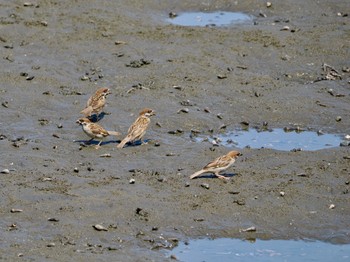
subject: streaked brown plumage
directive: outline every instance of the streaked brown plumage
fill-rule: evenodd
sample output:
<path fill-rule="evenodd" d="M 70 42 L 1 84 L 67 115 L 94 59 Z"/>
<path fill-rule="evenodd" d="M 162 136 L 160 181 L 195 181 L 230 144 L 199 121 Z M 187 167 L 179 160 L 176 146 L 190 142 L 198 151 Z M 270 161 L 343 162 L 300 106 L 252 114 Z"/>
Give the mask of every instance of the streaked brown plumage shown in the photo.
<path fill-rule="evenodd" d="M 82 115 L 83 113 L 85 117 L 89 117 L 94 114 L 98 115 L 103 109 L 106 103 L 106 98 L 109 93 L 110 95 L 110 89 L 106 88 L 100 88 L 88 99 L 87 103 L 86 108 L 81 111 Z"/>
<path fill-rule="evenodd" d="M 121 134 L 119 132 L 113 131 L 108 131 L 98 124 L 92 122 L 87 118 L 81 118 L 76 121 L 76 122 L 82 126 L 83 130 L 91 139 L 89 142 L 90 142 L 95 139 L 100 140 L 100 141 L 96 147 L 98 148 L 102 142 L 104 138 L 110 135 L 120 136 L 119 135 Z"/>
<path fill-rule="evenodd" d="M 237 151 L 231 151 L 226 154 L 226 155 L 218 157 L 213 161 L 207 164 L 204 168 L 190 176 L 190 179 L 192 179 L 199 176 L 204 173 L 214 173 L 218 178 L 228 180 L 229 178 L 219 174 L 222 171 L 224 171 L 230 167 L 235 161 L 238 156 L 241 156 L 241 153 Z"/>
<path fill-rule="evenodd" d="M 148 117 L 155 115 L 155 113 L 152 109 L 144 108 L 139 114 L 139 116 L 135 121 L 130 127 L 127 135 L 121 142 L 117 147 L 122 149 L 125 145 L 125 144 L 129 142 L 134 143 L 135 141 L 142 140 L 142 139 L 145 134 L 147 129 L 150 122 L 150 118 Z"/>

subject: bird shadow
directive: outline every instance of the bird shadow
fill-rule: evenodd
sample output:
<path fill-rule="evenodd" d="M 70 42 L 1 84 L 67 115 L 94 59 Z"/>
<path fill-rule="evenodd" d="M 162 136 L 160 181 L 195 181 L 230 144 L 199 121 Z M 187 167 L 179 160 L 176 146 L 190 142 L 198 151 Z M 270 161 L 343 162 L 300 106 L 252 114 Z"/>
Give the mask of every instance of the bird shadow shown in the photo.
<path fill-rule="evenodd" d="M 94 114 L 88 117 L 88 118 L 91 122 L 95 123 L 101 120 L 106 116 L 104 115 L 109 115 L 109 113 L 103 112 L 99 113 L 98 115 L 96 114 Z"/>
<path fill-rule="evenodd" d="M 205 174 L 200 176 L 199 176 L 194 179 L 211 178 L 219 178 L 213 174 Z M 231 178 L 237 175 L 238 174 L 232 173 L 224 173 L 219 175 L 222 175 L 227 178 Z"/>
<path fill-rule="evenodd" d="M 130 142 L 129 141 L 126 145 L 126 147 L 133 147 L 140 146 L 144 144 L 146 144 L 150 141 L 152 140 L 150 139 L 144 139 L 146 140 L 141 141 L 143 140 L 139 140 L 132 143 Z"/>
<path fill-rule="evenodd" d="M 97 140 L 91 140 L 93 141 L 87 140 L 76 140 L 73 142 L 77 143 L 85 145 L 83 146 L 98 145 L 99 141 Z M 109 141 L 104 141 L 99 145 L 101 146 L 111 144 L 118 144 L 122 141 L 120 140 L 107 140 Z"/>

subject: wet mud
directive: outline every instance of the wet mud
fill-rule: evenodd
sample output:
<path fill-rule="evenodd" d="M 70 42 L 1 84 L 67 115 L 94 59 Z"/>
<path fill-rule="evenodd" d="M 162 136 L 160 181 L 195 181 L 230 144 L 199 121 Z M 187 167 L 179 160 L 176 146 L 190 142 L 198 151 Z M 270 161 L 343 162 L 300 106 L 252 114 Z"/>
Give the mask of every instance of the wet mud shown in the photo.
<path fill-rule="evenodd" d="M 213 159 L 228 152 L 231 148 L 196 142 L 190 137 L 198 133 L 206 137 L 243 127 L 300 128 L 345 136 L 350 133 L 349 1 L 287 1 L 273 3 L 269 8 L 263 1 L 208 1 L 50 1 L 37 1 L 1 1 L 0 6 L 0 48 L 1 52 L 0 75 L 0 149 L 1 221 L 0 260 L 49 261 L 153 261 L 171 260 L 164 253 L 181 241 L 203 237 L 225 237 L 245 239 L 313 239 L 335 243 L 350 243 L 349 218 L 350 154 L 348 145 L 315 151 L 283 151 L 247 148 L 239 149 L 243 154 L 227 172 L 231 179 L 226 183 L 209 175 L 190 181 L 188 177 Z M 125 134 L 141 109 L 148 106 L 156 111 L 145 137 L 149 144 L 116 149 L 119 139 L 107 137 L 99 150 L 82 143 L 89 139 L 75 122 L 89 97 L 97 88 L 104 86 L 111 89 L 103 117 L 99 122 L 104 128 Z M 234 26 L 184 27 L 168 23 L 169 13 L 180 13 L 185 11 L 198 12 L 222 11 L 246 13 L 255 17 L 252 23 Z M 243 230 L 251 227 L 257 228 L 254 232 Z"/>

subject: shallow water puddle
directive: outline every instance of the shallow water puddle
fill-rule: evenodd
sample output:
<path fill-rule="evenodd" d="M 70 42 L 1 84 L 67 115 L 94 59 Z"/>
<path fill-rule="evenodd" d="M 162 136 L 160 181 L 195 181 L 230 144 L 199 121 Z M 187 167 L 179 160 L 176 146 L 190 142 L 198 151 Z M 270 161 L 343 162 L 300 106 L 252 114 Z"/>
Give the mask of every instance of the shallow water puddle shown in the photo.
<path fill-rule="evenodd" d="M 198 12 L 190 12 L 184 13 L 178 15 L 174 15 L 174 17 L 168 19 L 169 22 L 176 25 L 187 26 L 198 26 L 202 27 L 209 26 L 223 26 L 248 22 L 252 21 L 252 16 L 239 12 L 214 12 L 210 13 Z"/>
<path fill-rule="evenodd" d="M 261 131 L 254 129 L 250 129 L 246 131 L 240 130 L 217 135 L 217 136 L 210 138 L 206 138 L 198 136 L 195 140 L 200 142 L 207 140 L 214 143 L 228 147 L 235 147 L 242 148 L 246 147 L 257 148 L 268 148 L 287 151 L 292 150 L 299 150 L 312 151 L 339 146 L 343 140 L 341 135 L 329 134 L 319 134 L 316 132 L 307 131 L 297 132 L 287 132 L 282 129 L 276 129 L 265 131 Z"/>
<path fill-rule="evenodd" d="M 317 241 L 315 242 L 288 240 L 257 240 L 254 242 L 244 241 L 237 239 L 231 239 L 224 238 L 215 240 L 205 239 L 192 240 L 187 243 L 180 243 L 176 248 L 169 252 L 171 256 L 172 254 L 180 261 L 190 261 L 194 262 L 199 261 L 249 261 L 286 261 L 290 262 L 309 261 L 350 261 L 350 245 L 336 245 Z"/>

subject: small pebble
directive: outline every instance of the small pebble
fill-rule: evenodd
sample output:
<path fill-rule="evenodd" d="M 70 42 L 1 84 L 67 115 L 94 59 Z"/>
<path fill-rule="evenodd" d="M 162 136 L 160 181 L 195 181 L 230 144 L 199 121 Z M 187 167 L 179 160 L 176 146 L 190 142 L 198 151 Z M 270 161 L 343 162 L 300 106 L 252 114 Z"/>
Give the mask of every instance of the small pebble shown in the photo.
<path fill-rule="evenodd" d="M 85 81 L 89 79 L 89 77 L 85 75 L 80 78 L 82 79 L 80 80 Z"/>
<path fill-rule="evenodd" d="M 75 174 L 76 173 L 80 172 L 79 171 L 79 170 L 76 166 L 74 169 Z"/>
<path fill-rule="evenodd" d="M 341 116 L 337 116 L 336 119 L 337 122 L 339 122 L 343 119 L 342 118 Z"/>
<path fill-rule="evenodd" d="M 255 232 L 256 231 L 256 227 L 253 226 L 245 229 L 242 229 L 243 232 Z"/>
<path fill-rule="evenodd" d="M 169 14 L 169 18 L 174 18 L 178 16 L 177 13 L 173 12 L 170 12 Z"/>
<path fill-rule="evenodd" d="M 11 209 L 10 212 L 13 213 L 19 213 L 24 211 L 21 209 Z"/>
<path fill-rule="evenodd" d="M 209 189 L 210 188 L 209 185 L 210 184 L 204 183 L 200 185 L 202 186 L 200 187 L 206 188 L 204 189 Z"/>
<path fill-rule="evenodd" d="M 285 196 L 285 192 L 281 191 L 280 194 L 280 196 L 283 196 L 281 197 Z"/>
<path fill-rule="evenodd" d="M 111 154 L 108 153 L 100 155 L 100 157 L 107 157 L 105 158 L 110 157 L 111 157 Z"/>
<path fill-rule="evenodd" d="M 272 3 L 270 2 L 266 2 L 266 7 L 268 8 L 272 6 Z"/>
<path fill-rule="evenodd" d="M 93 228 L 98 231 L 108 231 L 108 229 L 101 225 L 99 224 L 95 224 L 97 225 L 93 225 Z"/>
<path fill-rule="evenodd" d="M 185 113 L 189 113 L 189 109 L 187 108 L 183 108 L 181 109 L 176 113 L 182 113 L 180 112 Z"/>
<path fill-rule="evenodd" d="M 55 218 L 48 218 L 48 221 L 53 222 L 59 222 L 59 219 Z"/>
<path fill-rule="evenodd" d="M 225 79 L 228 77 L 226 75 L 220 74 L 216 76 L 218 77 L 216 78 L 221 79 Z"/>
<path fill-rule="evenodd" d="M 129 184 L 135 184 L 136 180 L 135 182 L 135 178 L 134 180 L 133 178 L 129 180 Z"/>
<path fill-rule="evenodd" d="M 48 247 L 55 247 L 55 243 L 51 242 L 52 243 L 48 243 L 47 246 Z"/>
<path fill-rule="evenodd" d="M 334 209 L 335 207 L 334 203 L 333 205 L 332 203 L 329 207 L 329 209 Z"/>
<path fill-rule="evenodd" d="M 10 173 L 9 169 L 4 169 L 0 172 L 3 174 L 9 174 Z"/>

